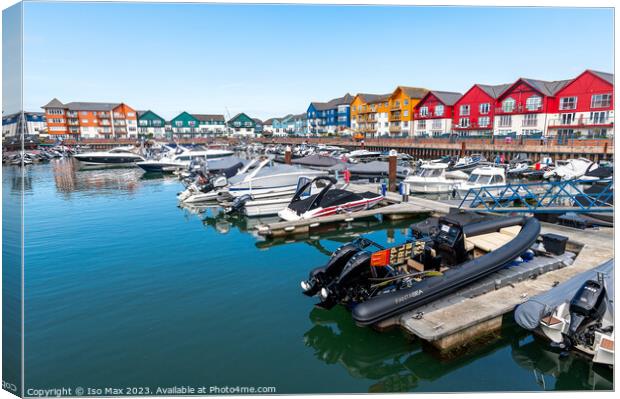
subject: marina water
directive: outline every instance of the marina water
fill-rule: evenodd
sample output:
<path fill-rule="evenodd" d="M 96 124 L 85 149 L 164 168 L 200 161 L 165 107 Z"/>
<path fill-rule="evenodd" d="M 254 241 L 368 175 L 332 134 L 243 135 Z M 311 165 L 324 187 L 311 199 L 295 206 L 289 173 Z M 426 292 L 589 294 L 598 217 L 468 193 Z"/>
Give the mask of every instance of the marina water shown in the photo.
<path fill-rule="evenodd" d="M 177 207 L 176 194 L 183 188 L 175 178 L 144 177 L 139 169 L 78 170 L 71 160 L 57 160 L 48 164 L 27 166 L 24 170 L 8 165 L 3 168 L 4 198 L 15 200 L 24 188 L 25 230 L 25 383 L 27 388 L 73 387 L 108 388 L 146 387 L 201 386 L 275 387 L 277 393 L 439 391 L 510 391 L 514 390 L 611 389 L 612 373 L 576 356 L 561 357 L 507 319 L 500 336 L 452 359 L 441 359 L 398 331 L 383 333 L 355 326 L 348 312 L 339 307 L 329 311 L 313 309 L 313 300 L 301 295 L 299 284 L 311 268 L 325 263 L 331 251 L 361 233 L 384 245 L 404 241 L 410 221 L 395 224 L 374 220 L 341 226 L 317 236 L 285 241 L 260 241 L 249 232 L 254 221 L 222 216 L 216 209 L 199 214 Z M 19 240 L 17 229 L 5 229 L 5 240 Z"/>

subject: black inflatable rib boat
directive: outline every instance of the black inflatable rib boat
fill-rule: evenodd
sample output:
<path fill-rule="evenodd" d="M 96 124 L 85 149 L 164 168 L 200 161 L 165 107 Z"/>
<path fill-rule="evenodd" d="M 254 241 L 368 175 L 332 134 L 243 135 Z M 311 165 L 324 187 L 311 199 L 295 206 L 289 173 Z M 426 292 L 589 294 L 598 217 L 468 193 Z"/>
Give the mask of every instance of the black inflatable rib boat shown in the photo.
<path fill-rule="evenodd" d="M 300 283 L 304 294 L 311 296 L 319 295 L 320 307 L 330 308 L 339 303 L 351 308 L 354 320 L 360 325 L 371 325 L 385 319 L 416 308 L 453 292 L 504 267 L 528 250 L 536 240 L 540 232 L 540 224 L 535 218 L 519 217 L 499 217 L 463 224 L 463 220 L 473 219 L 453 214 L 437 219 L 437 227 L 431 235 L 415 239 L 399 246 L 386 249 L 369 240 L 361 238 L 342 246 L 335 251 L 326 265 L 312 270 L 307 281 Z"/>

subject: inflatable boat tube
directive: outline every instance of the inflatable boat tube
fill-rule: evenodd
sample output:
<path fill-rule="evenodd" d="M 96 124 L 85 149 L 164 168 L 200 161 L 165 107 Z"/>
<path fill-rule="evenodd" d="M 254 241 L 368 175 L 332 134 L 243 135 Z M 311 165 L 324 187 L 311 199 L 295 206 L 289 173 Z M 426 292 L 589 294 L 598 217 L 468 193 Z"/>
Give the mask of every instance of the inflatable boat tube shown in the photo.
<path fill-rule="evenodd" d="M 357 324 L 364 326 L 373 324 L 385 319 L 416 308 L 449 294 L 466 285 L 490 274 L 504 267 L 527 250 L 536 240 L 540 232 L 540 223 L 536 218 L 512 217 L 471 224 L 464 228 L 465 235 L 472 236 L 497 231 L 501 228 L 520 224 L 522 227 L 518 235 L 507 244 L 485 255 L 450 268 L 440 276 L 428 277 L 410 288 L 379 295 L 355 306 L 352 311 L 352 315 Z"/>

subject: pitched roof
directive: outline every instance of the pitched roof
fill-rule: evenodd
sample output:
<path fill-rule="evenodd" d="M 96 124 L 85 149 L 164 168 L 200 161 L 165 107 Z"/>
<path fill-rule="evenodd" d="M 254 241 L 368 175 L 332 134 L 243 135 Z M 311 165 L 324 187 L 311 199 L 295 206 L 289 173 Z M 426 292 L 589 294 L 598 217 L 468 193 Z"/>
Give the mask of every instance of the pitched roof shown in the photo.
<path fill-rule="evenodd" d="M 224 122 L 224 116 L 220 114 L 191 114 L 192 116 L 200 121 L 219 121 Z"/>
<path fill-rule="evenodd" d="M 65 105 L 56 98 L 53 98 L 49 103 L 41 107 L 42 108 L 63 108 L 64 106 Z"/>
<path fill-rule="evenodd" d="M 257 124 L 261 124 L 262 126 L 263 122 L 258 118 L 252 118 L 252 120 Z"/>
<path fill-rule="evenodd" d="M 327 102 L 312 102 L 316 110 L 324 110 L 336 108 L 340 105 L 350 104 L 354 98 L 351 94 L 348 93 L 343 96 L 338 98 L 333 99 Z"/>
<path fill-rule="evenodd" d="M 478 87 L 485 92 L 490 96 L 495 99 L 496 99 L 507 89 L 512 85 L 507 83 L 505 84 L 491 85 L 481 84 L 477 84 Z"/>
<path fill-rule="evenodd" d="M 79 111 L 83 110 L 92 111 L 108 111 L 114 109 L 122 103 L 112 103 L 90 102 L 71 102 L 63 105 L 64 107 L 70 110 Z"/>
<path fill-rule="evenodd" d="M 266 120 L 263 123 L 263 125 L 272 125 L 275 118 L 270 118 Z"/>
<path fill-rule="evenodd" d="M 586 70 L 594 74 L 600 78 L 606 81 L 611 84 L 614 84 L 614 74 L 610 73 L 597 71 L 593 70 Z"/>
<path fill-rule="evenodd" d="M 412 98 L 421 98 L 425 96 L 427 94 L 428 90 L 423 88 L 404 86 L 397 86 L 396 90 L 400 89 L 404 91 L 406 95 Z"/>
<path fill-rule="evenodd" d="M 573 80 L 548 81 L 538 80 L 537 79 L 521 78 L 521 80 L 525 82 L 543 94 L 547 96 L 553 96 L 561 89 Z"/>
<path fill-rule="evenodd" d="M 358 93 L 357 97 L 358 96 L 362 97 L 365 103 L 376 103 L 385 101 L 390 97 L 391 93 L 385 94 L 378 94 L 362 93 Z"/>
<path fill-rule="evenodd" d="M 429 93 L 431 93 L 436 97 L 445 105 L 446 105 L 450 106 L 455 104 L 462 95 L 462 93 L 455 92 L 439 91 L 432 91 Z"/>

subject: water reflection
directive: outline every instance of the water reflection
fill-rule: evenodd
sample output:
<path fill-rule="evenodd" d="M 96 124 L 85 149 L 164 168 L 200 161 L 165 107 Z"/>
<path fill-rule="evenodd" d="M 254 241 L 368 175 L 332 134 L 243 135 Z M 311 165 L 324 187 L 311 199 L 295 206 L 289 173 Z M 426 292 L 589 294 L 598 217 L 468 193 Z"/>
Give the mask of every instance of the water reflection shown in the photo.
<path fill-rule="evenodd" d="M 404 392 L 416 390 L 422 381 L 434 381 L 508 346 L 516 363 L 523 368 L 532 372 L 532 380 L 543 390 L 576 390 L 593 389 L 604 390 L 613 389 L 612 372 L 607 368 L 595 366 L 589 361 L 573 355 L 562 358 L 559 353 L 553 352 L 545 343 L 534 340 L 528 332 L 518 328 L 512 323 L 507 323 L 502 332 L 488 343 L 469 350 L 451 358 L 441 357 L 432 350 L 425 349 L 418 341 L 411 342 L 404 338 L 400 331 L 377 332 L 367 328 L 360 328 L 355 325 L 348 311 L 344 307 L 338 306 L 330 310 L 315 308 L 311 311 L 309 317 L 314 326 L 303 335 L 305 346 L 312 348 L 317 359 L 328 364 L 338 364 L 346 369 L 351 376 L 376 381 L 368 387 L 369 392 Z"/>
<path fill-rule="evenodd" d="M 12 194 L 20 194 L 24 191 L 30 191 L 32 188 L 32 178 L 29 169 L 25 169 L 18 166 L 8 165 L 3 165 L 3 180 L 10 182 L 10 189 Z"/>
<path fill-rule="evenodd" d="M 54 179 L 57 191 L 61 193 L 68 194 L 75 192 L 85 192 L 94 191 L 99 194 L 104 193 L 115 193 L 119 191 L 132 193 L 138 190 L 141 183 L 142 171 L 138 168 L 101 168 L 83 169 L 78 166 L 78 163 L 71 159 L 60 159 L 51 161 L 51 165 Z"/>

